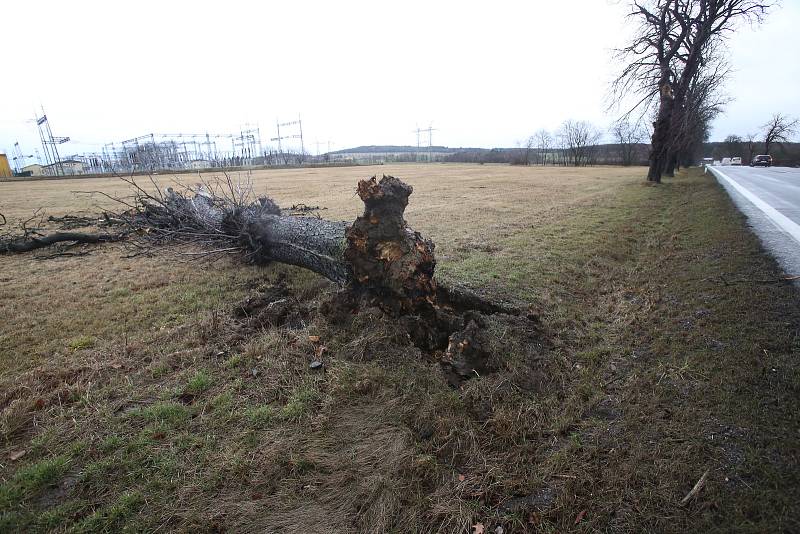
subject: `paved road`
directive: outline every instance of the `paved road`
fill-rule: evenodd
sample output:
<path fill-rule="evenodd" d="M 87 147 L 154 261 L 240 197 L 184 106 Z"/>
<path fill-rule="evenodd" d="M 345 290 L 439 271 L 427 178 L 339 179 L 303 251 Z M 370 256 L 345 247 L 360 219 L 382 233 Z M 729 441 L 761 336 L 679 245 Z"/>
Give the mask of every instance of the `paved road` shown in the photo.
<path fill-rule="evenodd" d="M 787 274 L 800 275 L 800 169 L 781 167 L 759 168 L 726 166 L 709 168 L 726 189 L 740 210 L 748 217 L 748 221 L 765 246 L 777 259 Z"/>

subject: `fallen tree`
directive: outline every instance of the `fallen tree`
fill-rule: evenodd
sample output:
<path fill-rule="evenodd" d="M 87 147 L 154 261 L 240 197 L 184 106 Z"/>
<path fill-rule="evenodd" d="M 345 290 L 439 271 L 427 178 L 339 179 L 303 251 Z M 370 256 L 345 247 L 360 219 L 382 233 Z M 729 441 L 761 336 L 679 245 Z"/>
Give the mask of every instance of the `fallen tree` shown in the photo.
<path fill-rule="evenodd" d="M 274 261 L 303 267 L 319 274 L 339 285 L 351 307 L 358 307 L 366 300 L 402 322 L 414 343 L 426 351 L 444 351 L 444 360 L 461 377 L 486 370 L 482 367 L 486 356 L 482 348 L 480 315 L 498 313 L 520 314 L 521 310 L 491 302 L 463 288 L 446 287 L 435 280 L 434 244 L 407 226 L 403 215 L 413 187 L 392 176 L 384 176 L 379 180 L 375 177 L 358 182 L 357 192 L 365 206 L 364 213 L 351 223 L 331 221 L 294 212 L 284 213 L 269 197 L 254 198 L 248 189 L 239 189 L 229 180 L 224 185 L 205 184 L 180 192 L 168 188 L 164 193 L 147 191 L 130 180 L 136 191 L 135 202 L 125 204 L 130 209 L 114 217 L 127 227 L 121 234 L 60 234 L 7 241 L 0 246 L 0 252 L 20 252 L 70 238 L 78 242 L 99 242 L 129 235 L 133 246 L 152 249 L 154 243 L 174 241 L 202 244 L 210 253 L 240 251 L 250 260 L 261 263 Z"/>

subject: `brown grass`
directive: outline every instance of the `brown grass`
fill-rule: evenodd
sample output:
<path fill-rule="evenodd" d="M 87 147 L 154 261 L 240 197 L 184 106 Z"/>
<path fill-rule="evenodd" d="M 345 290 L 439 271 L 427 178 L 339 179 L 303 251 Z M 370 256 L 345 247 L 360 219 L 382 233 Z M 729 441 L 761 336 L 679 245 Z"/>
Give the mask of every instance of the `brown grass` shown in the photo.
<path fill-rule="evenodd" d="M 356 180 L 376 171 L 398 175 L 416 187 L 408 212 L 409 223 L 437 242 L 438 273 L 496 296 L 527 300 L 542 313 L 539 331 L 508 317 L 489 317 L 486 328 L 501 368 L 456 390 L 448 387 L 434 359 L 414 349 L 400 330 L 372 309 L 335 324 L 317 311 L 334 289 L 313 274 L 279 265 L 256 269 L 227 259 L 209 265 L 154 258 L 125 259 L 121 246 L 92 247 L 90 256 L 36 260 L 37 253 L 0 258 L 3 321 L 0 336 L 0 531 L 220 530 L 254 532 L 467 532 L 477 523 L 511 532 L 600 531 L 790 531 L 798 526 L 798 415 L 793 406 L 800 388 L 796 360 L 800 315 L 793 286 L 750 282 L 780 275 L 721 190 L 706 176 L 683 176 L 657 188 L 642 185 L 639 169 L 540 169 L 502 166 L 412 165 L 263 172 L 252 176 L 257 191 L 267 190 L 282 206 L 298 202 L 326 207 L 324 217 L 350 219 L 361 209 L 353 191 Z M 113 190 L 120 184 L 101 179 L 1 184 L 3 214 L 22 218 L 42 204 L 53 214 L 94 207 L 67 192 L 77 189 Z M 235 320 L 230 311 L 243 296 L 272 287 L 285 275 L 293 316 L 284 325 Z M 707 470 L 706 486 L 685 506 L 680 502 Z M 324 345 L 325 372 L 307 369 Z M 718 283 L 719 273 L 736 284 Z"/>

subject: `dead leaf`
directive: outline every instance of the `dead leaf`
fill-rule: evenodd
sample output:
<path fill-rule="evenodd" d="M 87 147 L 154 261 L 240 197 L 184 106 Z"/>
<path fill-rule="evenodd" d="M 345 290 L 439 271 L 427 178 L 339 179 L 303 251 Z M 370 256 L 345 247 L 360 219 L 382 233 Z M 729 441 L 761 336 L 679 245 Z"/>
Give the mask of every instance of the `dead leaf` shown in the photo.
<path fill-rule="evenodd" d="M 484 524 L 480 523 L 476 523 L 478 524 L 473 525 L 473 534 L 484 534 L 485 530 Z"/>
<path fill-rule="evenodd" d="M 318 346 L 315 352 L 317 359 L 321 358 L 324 353 L 327 352 L 327 348 L 325 346 L 319 345 L 321 346 Z"/>
<path fill-rule="evenodd" d="M 12 453 L 9 455 L 10 459 L 10 460 L 15 461 L 21 458 L 28 453 L 27 452 L 26 450 L 19 450 L 21 451 L 17 451 L 11 452 Z"/>
<path fill-rule="evenodd" d="M 587 512 L 586 510 L 581 510 L 576 517 L 574 524 L 576 525 L 583 519 Z"/>
<path fill-rule="evenodd" d="M 39 410 L 43 408 L 45 404 L 44 400 L 40 398 L 36 400 L 34 404 L 34 409 Z"/>
<path fill-rule="evenodd" d="M 310 342 L 314 343 L 318 343 L 320 340 L 320 336 L 314 335 L 309 335 L 308 338 Z"/>
<path fill-rule="evenodd" d="M 461 474 L 458 475 L 458 480 L 461 482 L 465 481 L 465 475 Z"/>

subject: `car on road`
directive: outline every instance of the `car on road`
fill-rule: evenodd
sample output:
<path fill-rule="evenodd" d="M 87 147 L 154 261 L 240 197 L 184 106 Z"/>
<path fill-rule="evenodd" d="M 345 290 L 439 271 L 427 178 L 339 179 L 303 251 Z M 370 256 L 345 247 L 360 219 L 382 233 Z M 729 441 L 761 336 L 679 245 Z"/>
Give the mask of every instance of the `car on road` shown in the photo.
<path fill-rule="evenodd" d="M 755 167 L 763 166 L 766 167 L 772 167 L 772 155 L 756 155 L 751 162 L 750 166 Z"/>
<path fill-rule="evenodd" d="M 730 163 L 730 165 L 735 166 L 740 166 L 742 165 L 742 161 L 741 157 L 732 157 Z"/>
<path fill-rule="evenodd" d="M 727 157 L 721 160 L 721 165 L 723 166 L 727 166 L 731 165 L 731 158 Z"/>

